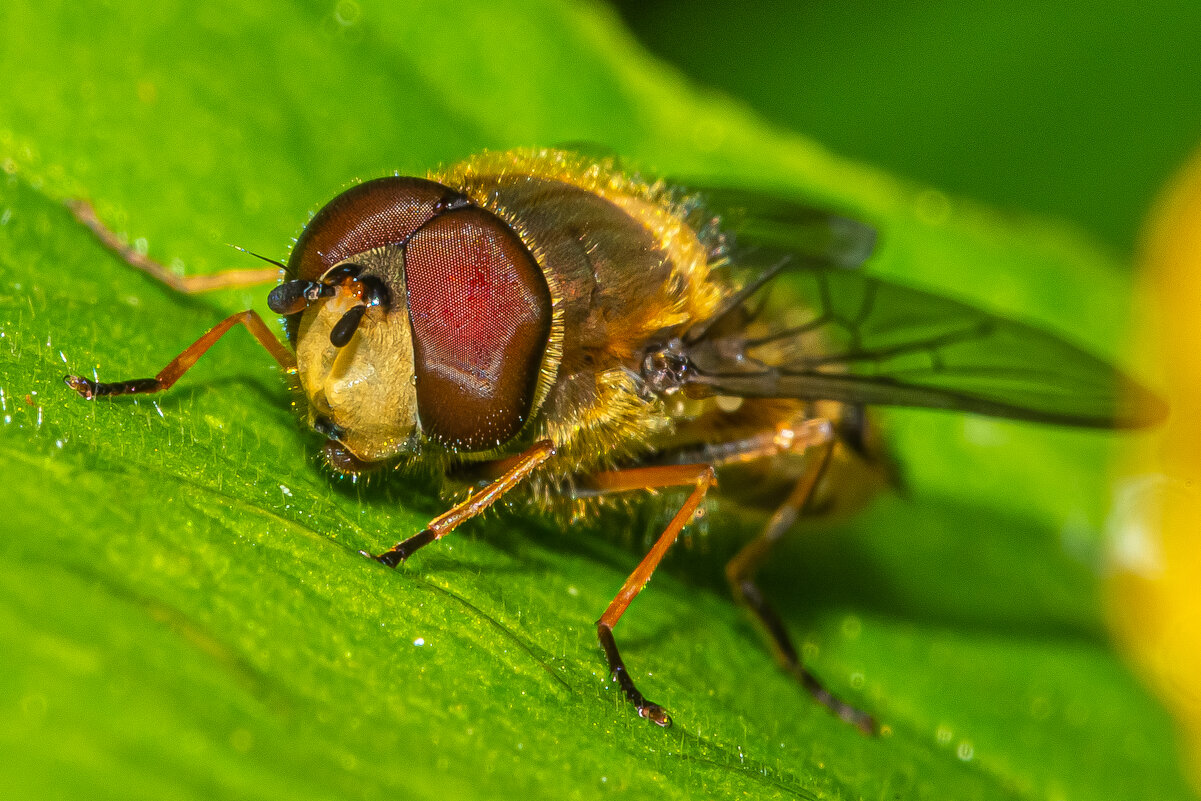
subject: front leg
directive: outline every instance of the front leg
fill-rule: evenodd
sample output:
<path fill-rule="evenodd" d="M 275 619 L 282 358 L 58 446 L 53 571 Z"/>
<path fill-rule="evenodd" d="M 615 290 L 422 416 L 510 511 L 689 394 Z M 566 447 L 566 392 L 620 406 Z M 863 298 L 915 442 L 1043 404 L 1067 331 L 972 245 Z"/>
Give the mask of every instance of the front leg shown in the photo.
<path fill-rule="evenodd" d="M 526 478 L 555 454 L 555 446 L 548 440 L 542 440 L 515 458 L 504 473 L 485 487 L 473 493 L 465 500 L 430 522 L 425 529 L 380 554 L 361 553 L 393 569 L 422 547 L 443 537 L 462 523 L 478 515 Z"/>

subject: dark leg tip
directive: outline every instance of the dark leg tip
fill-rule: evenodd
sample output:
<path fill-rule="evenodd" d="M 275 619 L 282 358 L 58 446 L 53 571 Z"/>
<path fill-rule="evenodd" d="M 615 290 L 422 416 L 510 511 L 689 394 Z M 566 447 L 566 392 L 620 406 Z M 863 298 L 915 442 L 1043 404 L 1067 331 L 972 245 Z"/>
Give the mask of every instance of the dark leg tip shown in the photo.
<path fill-rule="evenodd" d="M 361 550 L 360 553 L 390 568 L 395 568 L 420 548 L 436 540 L 436 534 L 430 529 L 425 529 L 417 534 L 401 542 L 382 554 L 374 555 Z"/>
<path fill-rule="evenodd" d="M 873 737 L 878 735 L 879 729 L 873 717 L 859 710 L 851 708 L 848 712 L 839 715 L 844 721 L 851 724 L 866 736 Z"/>
<path fill-rule="evenodd" d="M 636 709 L 640 716 L 645 719 L 649 720 L 664 728 L 668 728 L 672 726 L 673 722 L 672 718 L 664 708 L 657 704 L 645 702 Z"/>
<path fill-rule="evenodd" d="M 360 554 L 388 567 L 393 568 L 397 567 L 404 559 L 402 555 L 398 553 L 396 547 L 378 555 L 365 551 L 359 551 Z"/>
<path fill-rule="evenodd" d="M 85 399 L 90 400 L 94 399 L 96 392 L 96 383 L 88 379 L 78 376 L 72 375 L 68 375 L 63 378 L 65 384 Z"/>

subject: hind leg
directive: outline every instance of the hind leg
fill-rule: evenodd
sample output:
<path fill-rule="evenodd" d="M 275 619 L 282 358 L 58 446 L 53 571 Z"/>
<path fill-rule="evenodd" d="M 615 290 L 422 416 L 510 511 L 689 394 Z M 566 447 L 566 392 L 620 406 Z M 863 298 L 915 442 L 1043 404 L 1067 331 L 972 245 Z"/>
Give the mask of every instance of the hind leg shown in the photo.
<path fill-rule="evenodd" d="M 810 462 L 790 494 L 773 515 L 760 535 L 743 547 L 727 565 L 726 574 L 735 598 L 752 612 L 768 635 L 778 662 L 798 679 L 813 696 L 840 718 L 868 734 L 875 734 L 875 722 L 869 715 L 839 699 L 823 686 L 819 679 L 803 666 L 790 636 L 782 620 L 765 598 L 754 578 L 775 546 L 793 526 L 801 514 L 830 462 L 834 446 L 833 440 L 809 452 Z"/>

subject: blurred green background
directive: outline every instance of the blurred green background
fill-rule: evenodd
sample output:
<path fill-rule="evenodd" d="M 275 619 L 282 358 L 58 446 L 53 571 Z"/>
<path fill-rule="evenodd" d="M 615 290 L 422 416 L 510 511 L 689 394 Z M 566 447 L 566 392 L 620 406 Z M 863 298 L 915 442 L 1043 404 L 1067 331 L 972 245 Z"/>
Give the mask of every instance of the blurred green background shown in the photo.
<path fill-rule="evenodd" d="M 714 0 L 651 2 L 617 0 L 617 7 L 642 43 L 699 82 L 744 100 L 767 119 L 810 136 L 843 156 L 863 159 L 898 175 L 1002 207 L 1072 220 L 1123 255 L 1132 252 L 1144 214 L 1157 191 L 1201 139 L 1201 4 L 1192 0 L 1115 1 L 951 0 L 725 3 Z"/>

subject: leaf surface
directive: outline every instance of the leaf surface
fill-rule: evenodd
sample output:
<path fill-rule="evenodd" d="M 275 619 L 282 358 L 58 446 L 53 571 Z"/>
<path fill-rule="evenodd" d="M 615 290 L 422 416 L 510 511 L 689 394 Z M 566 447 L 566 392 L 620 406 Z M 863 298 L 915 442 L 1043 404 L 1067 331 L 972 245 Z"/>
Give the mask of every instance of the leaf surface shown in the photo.
<path fill-rule="evenodd" d="M 476 522 L 393 573 L 357 555 L 393 544 L 443 509 L 422 485 L 389 480 L 357 485 L 331 479 L 314 456 L 318 438 L 299 429 L 277 369 L 247 335 L 231 334 L 168 395 L 87 404 L 61 385 L 68 370 L 114 378 L 149 375 L 221 317 L 251 305 L 265 313 L 264 292 L 238 290 L 185 299 L 135 273 L 98 245 L 60 203 L 72 195 L 90 197 L 105 220 L 162 260 L 194 274 L 255 265 L 224 246 L 228 241 L 280 259 L 310 212 L 354 179 L 423 171 L 481 149 L 596 141 L 663 173 L 783 188 L 880 226 L 884 240 L 872 270 L 1056 328 L 1112 358 L 1124 324 L 1124 286 L 1108 261 L 1072 234 L 1042 223 L 1010 220 L 895 181 L 768 127 L 727 99 L 701 94 L 639 51 L 603 6 L 562 3 L 263 3 L 74 4 L 54 10 L 16 0 L 0 9 L 0 165 L 0 455 L 5 501 L 0 536 L 0 796 L 49 798 L 596 798 L 1184 798 L 1167 718 L 1112 655 L 1100 623 L 1096 572 L 1114 436 L 926 413 L 891 414 L 885 421 L 907 479 L 907 493 L 882 495 L 861 517 L 798 535 L 764 576 L 815 672 L 887 725 L 886 735 L 868 740 L 829 716 L 781 673 L 721 586 L 721 564 L 749 525 L 718 504 L 707 532 L 667 565 L 617 631 L 640 687 L 671 709 L 678 724 L 666 732 L 637 719 L 606 678 L 593 623 L 637 560 L 655 516 L 607 516 L 565 533 L 541 516 L 513 511 Z"/>

